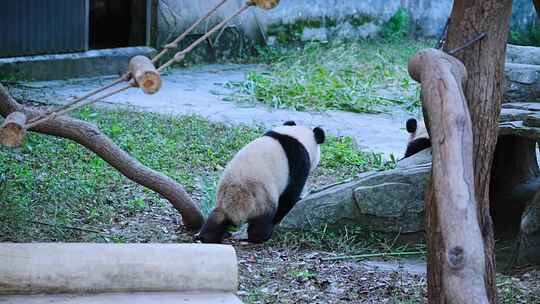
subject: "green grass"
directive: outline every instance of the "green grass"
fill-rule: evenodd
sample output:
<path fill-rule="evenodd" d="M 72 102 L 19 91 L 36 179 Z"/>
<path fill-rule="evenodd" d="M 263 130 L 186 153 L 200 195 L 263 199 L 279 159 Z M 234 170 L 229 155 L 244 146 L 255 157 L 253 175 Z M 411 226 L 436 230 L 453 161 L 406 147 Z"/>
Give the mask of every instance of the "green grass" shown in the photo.
<path fill-rule="evenodd" d="M 401 39 L 382 40 L 335 41 L 327 44 L 321 43 L 310 43 L 295 48 L 279 46 L 261 50 L 260 55 L 255 61 L 269 63 L 269 69 L 259 72 L 251 72 L 244 83 L 228 83 L 236 91 L 229 99 L 240 102 L 251 102 L 258 101 L 276 108 L 288 108 L 302 111 L 335 109 L 356 112 L 365 112 L 369 113 L 384 111 L 390 106 L 398 105 L 410 110 L 416 109 L 420 106 L 418 86 L 409 76 L 406 69 L 409 58 L 420 49 L 434 45 L 432 43 Z"/>
<path fill-rule="evenodd" d="M 23 147 L 16 149 L 0 148 L 0 237 L 0 241 L 29 241 L 34 240 L 68 241 L 79 240 L 83 232 L 68 227 L 74 227 L 95 229 L 105 231 L 141 214 L 161 214 L 165 217 L 174 218 L 176 214 L 167 201 L 150 191 L 128 180 L 95 155 L 72 141 L 30 133 Z M 125 111 L 108 111 L 85 108 L 75 115 L 96 124 L 120 146 L 147 166 L 162 172 L 180 182 L 195 199 L 202 203 L 204 213 L 208 213 L 214 204 L 215 188 L 220 172 L 237 150 L 263 133 L 263 129 L 244 126 L 231 126 L 213 123 L 195 116 L 176 118 Z M 356 151 L 350 139 L 330 137 L 322 150 L 322 162 L 319 170 L 333 179 L 350 177 L 364 170 L 373 168 L 382 169 L 390 166 L 376 156 Z M 134 241 L 113 233 L 106 238 L 111 241 Z M 318 178 L 324 182 L 326 178 L 319 173 Z M 171 234 L 157 231 L 164 236 Z"/>

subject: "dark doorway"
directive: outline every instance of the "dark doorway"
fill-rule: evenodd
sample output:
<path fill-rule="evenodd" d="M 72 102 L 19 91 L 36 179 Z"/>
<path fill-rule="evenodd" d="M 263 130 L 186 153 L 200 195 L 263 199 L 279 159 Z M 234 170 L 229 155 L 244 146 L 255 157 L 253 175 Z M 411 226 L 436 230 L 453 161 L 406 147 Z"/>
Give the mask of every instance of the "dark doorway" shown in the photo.
<path fill-rule="evenodd" d="M 147 0 L 90 0 L 89 25 L 90 25 L 89 34 L 89 49 L 99 49 L 146 45 L 147 37 Z"/>

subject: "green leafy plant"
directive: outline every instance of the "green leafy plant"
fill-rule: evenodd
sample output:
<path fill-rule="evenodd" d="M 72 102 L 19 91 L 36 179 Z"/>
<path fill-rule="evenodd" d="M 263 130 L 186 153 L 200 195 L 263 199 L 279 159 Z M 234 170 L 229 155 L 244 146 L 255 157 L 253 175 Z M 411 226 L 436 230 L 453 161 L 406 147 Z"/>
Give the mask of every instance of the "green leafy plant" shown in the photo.
<path fill-rule="evenodd" d="M 526 32 L 519 30 L 514 29 L 510 31 L 509 42 L 513 44 L 533 46 L 540 46 L 540 23 L 532 26 L 530 30 Z"/>
<path fill-rule="evenodd" d="M 260 62 L 270 63 L 269 69 L 249 73 L 245 82 L 226 84 L 235 91 L 227 100 L 243 103 L 261 102 L 276 108 L 288 108 L 302 111 L 315 110 L 319 111 L 333 109 L 355 112 L 371 113 L 384 111 L 396 105 L 402 106 L 409 110 L 414 110 L 419 107 L 418 96 L 418 85 L 410 79 L 406 69 L 407 61 L 417 50 L 426 47 L 429 43 L 409 40 L 396 41 L 359 40 L 361 41 L 336 41 L 327 44 L 319 43 L 310 43 L 295 48 L 283 47 L 273 47 L 260 51 Z"/>
<path fill-rule="evenodd" d="M 409 14 L 406 9 L 400 8 L 388 21 L 383 24 L 381 31 L 381 37 L 388 39 L 400 39 L 405 37 L 408 35 L 410 27 L 410 18 Z"/>

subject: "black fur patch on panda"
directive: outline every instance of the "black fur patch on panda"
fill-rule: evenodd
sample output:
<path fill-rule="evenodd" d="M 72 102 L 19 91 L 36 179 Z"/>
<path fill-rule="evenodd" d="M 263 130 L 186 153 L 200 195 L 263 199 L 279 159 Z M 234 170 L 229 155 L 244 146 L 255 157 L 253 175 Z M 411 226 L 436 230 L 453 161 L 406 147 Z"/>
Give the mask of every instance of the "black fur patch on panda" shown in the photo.
<path fill-rule="evenodd" d="M 324 130 L 319 127 L 317 127 L 313 130 L 314 132 L 315 139 L 318 144 L 322 144 L 325 142 L 325 138 L 326 138 Z"/>
<path fill-rule="evenodd" d="M 282 125 L 287 126 L 296 126 L 296 122 L 294 121 L 287 121 Z"/>
<path fill-rule="evenodd" d="M 273 222 L 274 225 L 279 223 L 292 208 L 300 198 L 303 189 L 308 177 L 310 169 L 310 159 L 309 154 L 304 146 L 296 139 L 290 136 L 278 133 L 274 131 L 269 131 L 264 135 L 276 139 L 280 143 L 284 150 L 288 160 L 289 170 L 289 178 L 288 183 L 284 191 L 279 198 L 278 207 Z"/>
<path fill-rule="evenodd" d="M 431 147 L 431 142 L 429 138 L 423 137 L 422 138 L 418 138 L 408 143 L 406 151 L 404 157 L 405 158 L 409 157 L 421 151 L 430 147 Z"/>

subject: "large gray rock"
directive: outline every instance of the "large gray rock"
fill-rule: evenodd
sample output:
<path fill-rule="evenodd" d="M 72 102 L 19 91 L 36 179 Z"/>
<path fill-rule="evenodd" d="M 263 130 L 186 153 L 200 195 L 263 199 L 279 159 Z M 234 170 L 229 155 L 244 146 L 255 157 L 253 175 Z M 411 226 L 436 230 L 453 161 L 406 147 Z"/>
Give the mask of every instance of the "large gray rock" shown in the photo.
<path fill-rule="evenodd" d="M 310 194 L 298 203 L 284 219 L 279 227 L 287 229 L 316 229 L 326 226 L 333 228 L 349 225 L 357 225 L 371 231 L 408 233 L 424 231 L 424 191 L 431 166 L 430 164 L 402 168 L 380 172 L 368 172 L 363 174 L 351 181 L 334 185 Z"/>
<path fill-rule="evenodd" d="M 517 63 L 507 63 L 505 67 L 505 89 L 504 100 L 507 102 L 523 102 L 540 101 L 540 65 L 525 64 Z"/>
<path fill-rule="evenodd" d="M 534 111 L 525 109 L 517 108 L 511 108 L 516 104 L 510 103 L 506 103 L 501 110 L 499 122 L 503 123 L 501 122 L 520 121 L 525 120 L 528 115 L 534 114 Z M 506 106 L 510 106 L 511 107 L 506 107 Z"/>
<path fill-rule="evenodd" d="M 432 159 L 432 150 L 430 147 L 419 152 L 413 156 L 411 157 L 405 158 L 401 160 L 397 163 L 397 168 L 406 168 L 415 166 L 428 164 L 431 163 Z"/>
<path fill-rule="evenodd" d="M 507 47 L 507 62 L 514 63 L 536 65 L 540 65 L 540 47 L 523 46 L 508 44 Z"/>

